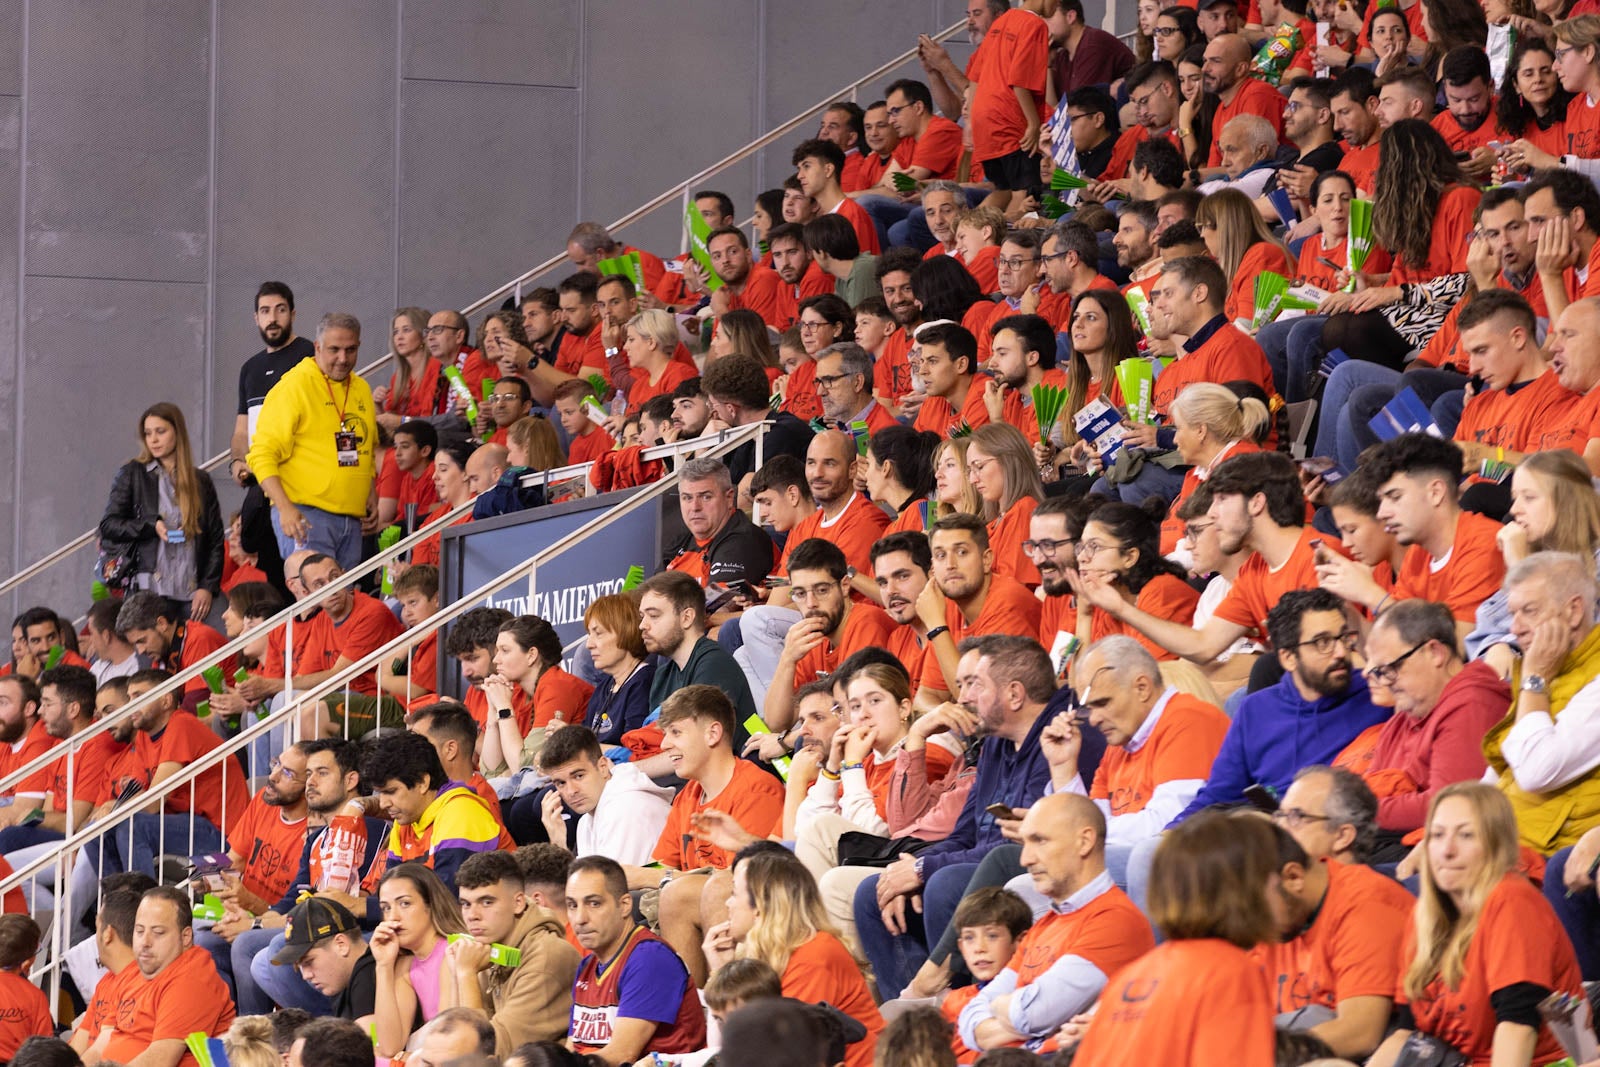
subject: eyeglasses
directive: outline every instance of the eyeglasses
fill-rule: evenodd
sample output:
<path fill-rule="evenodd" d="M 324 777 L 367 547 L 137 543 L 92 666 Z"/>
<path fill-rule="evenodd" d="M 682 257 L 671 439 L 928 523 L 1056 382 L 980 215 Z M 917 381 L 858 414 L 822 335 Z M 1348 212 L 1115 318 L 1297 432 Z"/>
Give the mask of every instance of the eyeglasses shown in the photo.
<path fill-rule="evenodd" d="M 1283 114 L 1288 115 L 1296 112 L 1303 107 L 1308 106 L 1299 101 L 1290 100 L 1284 107 Z"/>
<path fill-rule="evenodd" d="M 1190 523 L 1185 525 L 1185 534 L 1191 542 L 1196 540 L 1215 525 L 1214 523 Z"/>
<path fill-rule="evenodd" d="M 897 107 L 889 107 L 886 114 L 892 119 L 902 112 L 911 109 L 917 105 L 913 103 Z"/>
<path fill-rule="evenodd" d="M 1074 542 L 1069 539 L 1050 540 L 1046 539 L 1035 540 L 1029 539 L 1021 542 L 1022 550 L 1031 555 L 1037 555 L 1044 558 L 1053 558 L 1063 546 L 1073 546 Z"/>
<path fill-rule="evenodd" d="M 1345 651 L 1353 651 L 1359 642 L 1360 634 L 1355 631 L 1347 630 L 1336 635 L 1324 634 L 1319 635 L 1309 640 L 1296 643 L 1292 648 L 1312 647 L 1318 654 L 1326 655 L 1334 651 L 1336 646 L 1342 647 Z"/>
<path fill-rule="evenodd" d="M 1428 644 L 1430 640 L 1424 640 L 1393 661 L 1387 664 L 1375 665 L 1365 668 L 1364 673 L 1371 680 L 1386 686 L 1391 685 L 1396 679 L 1400 668 L 1409 658 Z"/>
<path fill-rule="evenodd" d="M 835 383 L 846 380 L 854 375 L 817 375 L 813 378 L 817 386 L 824 388 L 831 388 Z"/>
<path fill-rule="evenodd" d="M 1553 53 L 1553 58 L 1555 62 L 1560 62 L 1569 54 L 1577 50 L 1576 46 L 1556 47 Z"/>
<path fill-rule="evenodd" d="M 435 335 L 447 332 L 462 332 L 464 328 L 455 326 L 443 325 L 429 325 L 426 330 L 427 335 Z"/>
<path fill-rule="evenodd" d="M 1131 95 L 1130 99 L 1136 108 L 1142 109 L 1146 108 L 1150 100 L 1154 97 L 1159 94 L 1161 90 L 1157 88 L 1146 93 L 1141 96 Z"/>
<path fill-rule="evenodd" d="M 989 457 L 978 461 L 968 463 L 966 467 L 967 473 L 970 478 L 981 473 L 986 466 L 997 461 L 995 457 Z"/>
<path fill-rule="evenodd" d="M 1124 550 L 1124 546 L 1112 543 L 1106 543 L 1091 540 L 1080 542 L 1077 548 L 1077 554 L 1080 559 L 1092 558 L 1104 551 L 1108 550 L 1120 552 Z"/>
<path fill-rule="evenodd" d="M 1020 257 L 1010 258 L 1001 258 L 997 257 L 996 262 L 998 265 L 1006 267 L 1009 270 L 1019 270 L 1028 265 L 1037 262 L 1037 257 L 1025 258 Z"/>
<path fill-rule="evenodd" d="M 1063 251 L 1053 254 L 1043 254 L 1040 258 L 1043 263 L 1048 264 L 1058 261 L 1064 260 L 1070 253 L 1069 251 Z"/>
<path fill-rule="evenodd" d="M 1179 27 L 1165 26 L 1158 26 L 1152 28 L 1152 35 L 1159 37 L 1167 37 L 1182 32 Z"/>
<path fill-rule="evenodd" d="M 522 399 L 521 394 L 511 393 L 494 393 L 485 398 L 487 402 L 517 402 Z"/>
<path fill-rule="evenodd" d="M 275 759 L 270 763 L 269 778 L 281 778 L 291 781 L 302 781 L 305 777 L 305 772 L 295 773 L 284 766 L 279 759 Z"/>
<path fill-rule="evenodd" d="M 1300 828 L 1309 823 L 1330 821 L 1330 816 L 1313 814 L 1297 808 L 1289 808 L 1276 811 L 1272 813 L 1273 820 L 1283 824 L 1291 830 Z"/>
<path fill-rule="evenodd" d="M 801 332 L 810 332 L 827 327 L 833 325 L 828 322 L 809 322 L 804 320 L 800 320 L 797 325 Z"/>

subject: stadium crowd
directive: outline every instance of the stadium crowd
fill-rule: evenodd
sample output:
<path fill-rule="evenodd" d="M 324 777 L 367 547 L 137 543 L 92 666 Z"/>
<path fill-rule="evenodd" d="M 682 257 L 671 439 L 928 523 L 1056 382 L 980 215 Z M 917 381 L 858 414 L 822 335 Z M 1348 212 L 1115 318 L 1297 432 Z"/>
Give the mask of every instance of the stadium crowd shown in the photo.
<path fill-rule="evenodd" d="M 242 365 L 228 471 L 245 500 L 227 520 L 174 404 L 151 405 L 101 518 L 97 595 L 81 627 L 48 605 L 18 615 L 0 682 L 0 778 L 95 730 L 0 797 L 0 873 L 52 861 L 5 896 L 0 922 L 0 1063 L 193 1067 L 217 1053 L 245 1067 L 642 1065 L 832 1067 L 1351 1063 L 1507 1067 L 1600 1060 L 1588 1005 L 1600 971 L 1600 7 L 1594 0 L 1140 0 L 1133 48 L 1085 22 L 1080 0 L 970 0 L 968 64 L 919 37 L 923 78 L 895 80 L 866 108 L 841 100 L 792 152 L 793 176 L 756 199 L 753 240 L 725 193 L 697 190 L 694 251 L 664 260 L 586 221 L 570 233 L 567 276 L 471 323 L 457 311 L 396 310 L 388 381 L 361 378 L 362 322 L 330 312 L 302 337 L 289 285 L 262 283 L 253 310 L 264 348 Z M 470 522 L 650 483 L 676 474 L 666 551 L 637 586 L 592 600 L 576 651 L 546 618 L 475 606 L 439 632 L 443 548 L 436 533 L 353 586 L 343 577 L 428 521 Z M 294 698 L 399 638 L 405 651 L 320 700 Z M 269 712 L 284 722 L 225 760 L 205 756 Z M 758 423 L 765 443 L 707 455 L 716 431 Z M 51 1004 L 29 974 L 63 967 L 63 1001 Z M 72 853 L 61 842 L 104 819 L 108 829 Z M 174 778 L 194 784 L 150 803 L 134 799 Z M 262 626 L 300 601 L 293 626 Z M 647 448 L 704 439 L 665 458 Z"/>

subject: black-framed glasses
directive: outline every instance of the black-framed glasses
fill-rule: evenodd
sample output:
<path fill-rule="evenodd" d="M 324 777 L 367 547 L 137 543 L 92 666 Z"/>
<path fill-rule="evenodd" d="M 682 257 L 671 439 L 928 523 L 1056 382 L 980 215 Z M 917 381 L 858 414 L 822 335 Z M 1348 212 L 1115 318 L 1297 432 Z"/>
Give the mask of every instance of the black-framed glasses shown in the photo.
<path fill-rule="evenodd" d="M 1169 26 L 1158 26 L 1152 28 L 1152 35 L 1160 37 L 1166 37 L 1183 32 L 1179 27 Z"/>
<path fill-rule="evenodd" d="M 1021 542 L 1020 547 L 1027 553 L 1031 555 L 1038 555 L 1045 558 L 1052 558 L 1065 546 L 1070 547 L 1075 543 L 1070 539 L 1041 539 L 1035 540 L 1029 539 Z"/>
<path fill-rule="evenodd" d="M 1070 253 L 1069 251 L 1063 251 L 1053 254 L 1042 254 L 1040 258 L 1043 263 L 1048 264 L 1058 261 L 1064 260 Z"/>
<path fill-rule="evenodd" d="M 1400 667 L 1414 654 L 1430 643 L 1430 639 L 1425 639 L 1388 664 L 1374 665 L 1365 668 L 1364 673 L 1369 679 L 1386 686 L 1392 684 L 1396 678 Z"/>
<path fill-rule="evenodd" d="M 836 383 L 847 379 L 854 376 L 841 374 L 839 375 L 816 375 L 813 380 L 817 386 L 824 388 L 830 388 Z"/>
<path fill-rule="evenodd" d="M 1360 639 L 1359 631 L 1347 630 L 1335 635 L 1322 634 L 1306 641 L 1298 642 L 1293 648 L 1311 647 L 1318 653 L 1324 655 L 1331 653 L 1338 646 L 1342 646 L 1345 651 L 1354 651 Z"/>
<path fill-rule="evenodd" d="M 1313 814 L 1297 808 L 1279 809 L 1271 814 L 1274 821 L 1281 823 L 1290 829 L 1297 829 L 1308 823 L 1330 821 L 1330 816 Z"/>

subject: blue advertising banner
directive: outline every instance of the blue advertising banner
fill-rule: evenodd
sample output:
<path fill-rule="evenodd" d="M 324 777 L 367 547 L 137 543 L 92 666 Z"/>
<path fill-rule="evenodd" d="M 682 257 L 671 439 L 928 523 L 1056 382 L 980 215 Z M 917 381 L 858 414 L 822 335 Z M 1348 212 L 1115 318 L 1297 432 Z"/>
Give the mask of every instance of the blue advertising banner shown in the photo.
<path fill-rule="evenodd" d="M 536 577 L 536 593 L 530 603 L 526 581 L 514 583 L 491 595 L 484 606 L 501 607 L 514 615 L 533 614 L 552 624 L 565 647 L 585 635 L 583 614 L 596 599 L 620 591 L 629 565 L 641 565 L 647 575 L 658 571 L 662 557 L 662 501 L 643 506 L 576 543 L 540 565 Z M 446 528 L 441 537 L 441 603 L 450 603 L 529 558 L 642 490 L 627 490 Z M 440 692 L 460 696 L 458 664 L 440 654 Z M 448 638 L 441 633 L 441 653 Z M 675 493 L 664 499 L 675 502 Z"/>

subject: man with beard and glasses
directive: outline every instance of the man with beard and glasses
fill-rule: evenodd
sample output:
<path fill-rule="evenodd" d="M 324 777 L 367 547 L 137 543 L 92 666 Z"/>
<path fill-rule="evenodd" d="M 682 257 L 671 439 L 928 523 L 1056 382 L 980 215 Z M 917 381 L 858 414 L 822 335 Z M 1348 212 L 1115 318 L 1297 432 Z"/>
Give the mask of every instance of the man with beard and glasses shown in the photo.
<path fill-rule="evenodd" d="M 775 671 L 766 692 L 764 712 L 769 720 L 793 716 L 793 690 L 833 673 L 844 660 L 862 648 L 886 645 L 895 623 L 879 606 L 854 602 L 850 596 L 848 563 L 838 546 L 821 538 L 812 538 L 798 544 L 790 556 L 791 593 L 802 619 L 788 629 Z"/>
<path fill-rule="evenodd" d="M 840 430 L 851 432 L 851 423 L 864 422 L 869 436 L 898 423 L 885 407 L 874 399 L 874 362 L 872 356 L 857 343 L 841 342 L 827 347 L 817 354 L 815 383 L 825 422 Z"/>
<path fill-rule="evenodd" d="M 235 961 L 232 943 L 242 934 L 258 927 L 257 918 L 293 888 L 293 877 L 305 844 L 308 816 L 305 790 L 307 755 L 297 746 L 290 746 L 274 762 L 265 787 L 254 797 L 228 835 L 227 857 L 231 865 L 227 887 L 218 894 L 224 903 L 225 915 L 208 929 L 197 930 L 194 942 L 211 953 L 219 975 L 232 986 Z M 247 970 L 253 953 L 237 961 Z"/>
<path fill-rule="evenodd" d="M 319 899 L 338 904 L 357 917 L 376 922 L 377 897 L 361 895 L 362 883 L 390 832 L 386 821 L 366 816 L 359 789 L 358 744 L 342 739 L 325 739 L 298 743 L 305 762 L 304 798 L 310 819 L 296 873 L 284 895 L 256 919 L 256 928 L 242 932 L 233 940 L 233 972 L 240 1010 L 251 1015 L 272 1011 L 272 1005 L 299 1007 L 316 1014 L 328 1011 L 329 999 L 308 983 L 296 968 L 272 965 L 272 958 L 284 948 L 286 922 L 305 889 L 312 889 Z"/>

